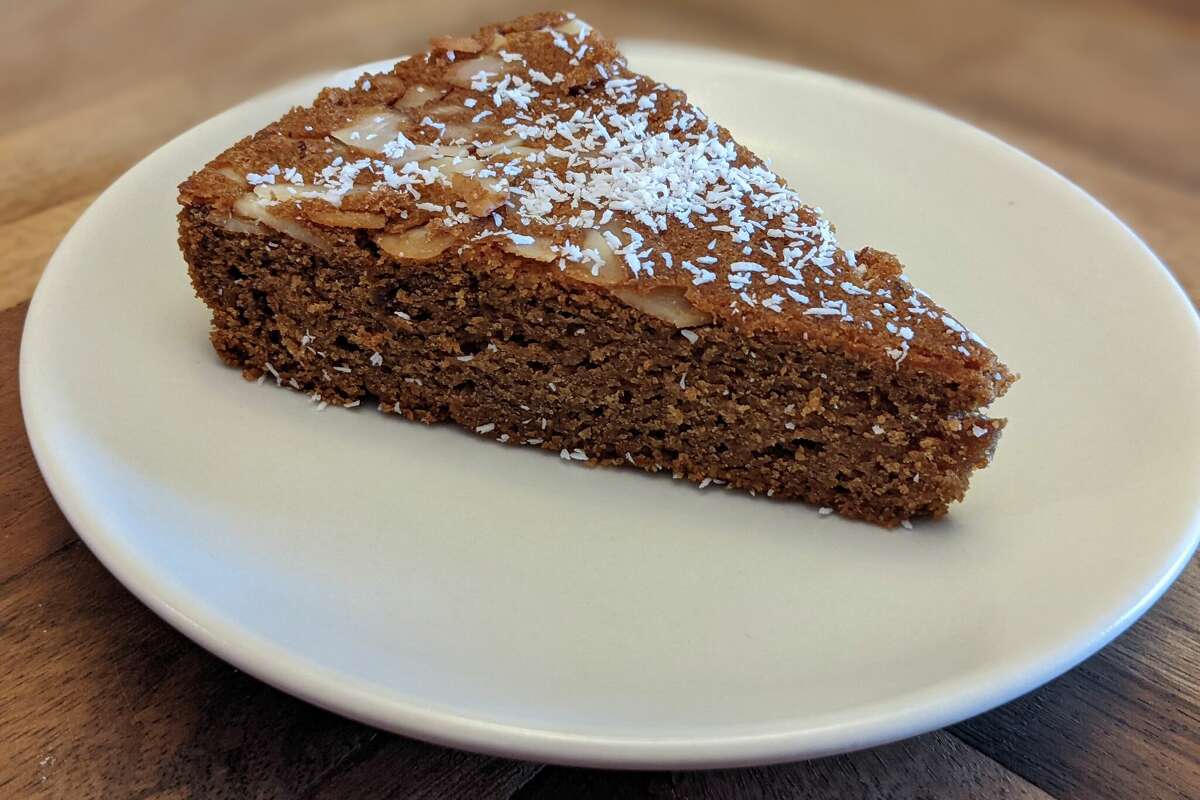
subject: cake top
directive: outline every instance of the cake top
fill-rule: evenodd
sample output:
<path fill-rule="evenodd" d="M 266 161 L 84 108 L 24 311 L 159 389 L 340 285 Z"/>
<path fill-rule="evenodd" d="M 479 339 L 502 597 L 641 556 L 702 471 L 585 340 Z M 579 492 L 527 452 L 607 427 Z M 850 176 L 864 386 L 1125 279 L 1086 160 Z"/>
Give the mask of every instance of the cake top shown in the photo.
<path fill-rule="evenodd" d="M 462 257 L 519 257 L 566 280 L 588 282 L 684 329 L 718 320 L 748 332 L 772 330 L 841 346 L 890 363 L 979 379 L 997 396 L 1014 379 L 980 339 L 908 282 L 895 258 L 875 250 L 844 251 L 820 209 L 804 204 L 779 176 L 673 88 L 631 71 L 613 44 L 568 12 L 536 14 L 482 29 L 472 37 L 435 37 L 429 51 L 398 62 L 390 72 L 361 76 L 350 89 L 325 89 L 311 107 L 298 109 L 222 154 L 181 186 L 181 202 L 230 218 L 249 219 L 326 250 L 365 233 L 374 239 L 383 259 L 424 263 L 452 248 Z"/>

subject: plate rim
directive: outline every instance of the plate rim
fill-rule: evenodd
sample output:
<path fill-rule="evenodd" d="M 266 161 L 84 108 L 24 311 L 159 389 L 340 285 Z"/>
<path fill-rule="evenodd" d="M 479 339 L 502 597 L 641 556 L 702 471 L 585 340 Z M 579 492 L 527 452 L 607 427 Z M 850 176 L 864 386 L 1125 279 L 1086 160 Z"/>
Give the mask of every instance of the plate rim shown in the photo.
<path fill-rule="evenodd" d="M 449 713 L 396 698 L 379 696 L 372 684 L 338 675 L 224 618 L 170 599 L 165 576 L 158 575 L 112 532 L 98 509 L 83 496 L 65 459 L 59 458 L 48 441 L 51 422 L 42 417 L 35 374 L 38 347 L 47 316 L 46 282 L 40 281 L 29 305 L 22 335 L 19 365 L 20 396 L 25 425 L 38 468 L 71 526 L 106 568 L 144 605 L 200 646 L 264 682 L 315 705 L 374 726 L 438 744 L 494 755 L 566 765 L 650 769 L 737 767 L 813 758 L 885 744 L 952 724 L 1005 703 L 1061 675 L 1111 642 L 1151 607 L 1181 573 L 1200 543 L 1200 514 L 1195 514 L 1157 578 L 1116 617 L 1079 630 L 1052 650 L 1037 654 L 1034 666 L 970 673 L 903 696 L 901 707 L 818 726 L 772 732 L 671 738 L 577 734 Z M 921 101 L 837 75 L 713 48 L 638 40 L 629 49 L 655 48 L 659 55 L 718 58 L 726 65 L 792 75 L 868 96 L 895 109 L 933 113 L 942 125 L 958 126 L 1023 159 L 1083 198 L 1135 241 L 1173 287 L 1175 299 L 1191 310 L 1195 345 L 1200 342 L 1200 318 L 1175 276 L 1133 230 L 1090 194 L 1048 166 L 986 131 Z M 51 256 L 44 274 L 62 269 L 60 253 L 88 219 L 131 173 L 184 138 L 198 136 L 214 121 L 319 81 L 323 86 L 346 74 L 379 64 L 373 62 L 348 69 L 306 76 L 253 97 L 197 124 L 147 155 L 109 186 L 78 219 Z"/>

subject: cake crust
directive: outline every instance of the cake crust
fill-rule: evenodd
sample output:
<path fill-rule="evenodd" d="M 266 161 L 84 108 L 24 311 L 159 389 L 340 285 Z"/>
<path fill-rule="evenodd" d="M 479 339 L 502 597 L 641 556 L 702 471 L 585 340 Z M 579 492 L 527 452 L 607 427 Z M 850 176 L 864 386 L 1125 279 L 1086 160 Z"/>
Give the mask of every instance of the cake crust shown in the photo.
<path fill-rule="evenodd" d="M 966 491 L 971 471 L 987 463 L 1004 424 L 981 411 L 1016 379 L 978 337 L 907 281 L 897 258 L 876 249 L 842 250 L 830 223 L 679 91 L 630 71 L 610 41 L 561 11 L 485 27 L 471 37 L 439 37 L 428 52 L 398 62 L 390 72 L 361 76 L 350 89 L 325 89 L 314 102 L 234 145 L 181 185 L 180 241 L 197 293 L 213 311 L 213 345 L 224 360 L 254 379 L 265 375 L 326 402 L 349 406 L 371 397 L 381 408 L 426 422 L 452 421 L 502 442 L 543 447 L 587 464 L 624 464 L 813 503 L 890 527 L 920 515 L 939 516 Z"/>

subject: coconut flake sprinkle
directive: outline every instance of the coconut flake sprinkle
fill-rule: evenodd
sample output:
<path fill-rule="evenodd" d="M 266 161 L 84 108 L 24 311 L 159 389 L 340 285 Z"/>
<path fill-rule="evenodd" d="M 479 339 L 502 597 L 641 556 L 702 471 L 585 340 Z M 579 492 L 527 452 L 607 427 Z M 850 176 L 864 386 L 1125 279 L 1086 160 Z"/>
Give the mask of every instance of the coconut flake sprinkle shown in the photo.
<path fill-rule="evenodd" d="M 624 61 L 583 22 L 570 16 L 562 25 L 528 33 L 544 40 L 542 46 L 518 47 L 511 40 L 491 52 L 460 51 L 446 79 L 468 95 L 452 103 L 429 102 L 405 114 L 375 111 L 357 122 L 348 110 L 345 127 L 330 135 L 344 146 L 327 148 L 328 162 L 316 170 L 274 163 L 243 175 L 261 206 L 321 199 L 339 208 L 351 195 L 385 196 L 417 213 L 428 230 L 451 233 L 462 248 L 501 246 L 559 266 L 582 265 L 594 276 L 630 282 L 665 280 L 703 294 L 729 290 L 721 302 L 730 314 L 796 320 L 815 327 L 846 325 L 886 339 L 883 351 L 899 368 L 926 335 L 947 339 L 964 359 L 976 358 L 983 341 L 954 318 L 930 306 L 905 278 L 880 280 L 862 265 L 863 256 L 841 246 L 819 208 L 809 206 L 766 165 L 738 146 L 727 133 L 678 92 L 627 70 Z M 563 59 L 592 78 L 560 72 Z M 384 85 L 359 84 L 377 102 Z M 681 331 L 690 344 L 699 340 L 694 330 Z M 408 209 L 391 214 L 407 220 Z"/>

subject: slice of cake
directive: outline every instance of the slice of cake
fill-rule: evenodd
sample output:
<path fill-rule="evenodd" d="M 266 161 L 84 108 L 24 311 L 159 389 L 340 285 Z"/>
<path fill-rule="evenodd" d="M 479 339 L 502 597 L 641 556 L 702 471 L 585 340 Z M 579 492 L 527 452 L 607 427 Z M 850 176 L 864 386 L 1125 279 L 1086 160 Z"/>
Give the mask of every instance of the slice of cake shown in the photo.
<path fill-rule="evenodd" d="M 268 377 L 326 404 L 353 406 L 368 398 L 382 410 L 428 423 L 450 421 L 498 442 L 544 448 L 585 464 L 623 465 L 810 503 L 890 527 L 920 515 L 940 516 L 965 493 L 972 471 L 987 464 L 1004 423 L 981 412 L 1016 379 L 978 337 L 904 278 L 897 258 L 875 249 L 840 250 L 830 223 L 677 89 L 630 71 L 614 45 L 568 13 L 544 13 L 484 28 L 472 36 L 435 38 L 430 49 L 343 89 L 333 88 L 223 153 L 181 185 L 180 242 L 197 293 L 213 312 L 211 340 L 221 358 L 250 378 Z"/>

